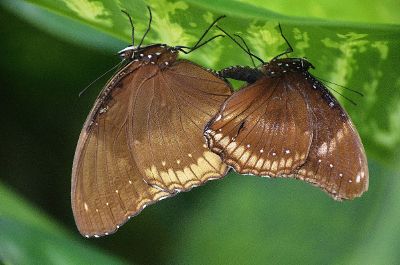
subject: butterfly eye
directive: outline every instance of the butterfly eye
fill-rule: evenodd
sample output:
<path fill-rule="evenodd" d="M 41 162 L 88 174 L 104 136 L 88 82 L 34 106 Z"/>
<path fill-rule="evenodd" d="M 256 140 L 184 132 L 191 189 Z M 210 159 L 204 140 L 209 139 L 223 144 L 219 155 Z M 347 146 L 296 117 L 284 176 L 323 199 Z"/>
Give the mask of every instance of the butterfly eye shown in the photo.
<path fill-rule="evenodd" d="M 130 46 L 127 47 L 118 52 L 118 55 L 123 59 L 133 59 L 136 48 L 135 47 L 130 45 Z"/>

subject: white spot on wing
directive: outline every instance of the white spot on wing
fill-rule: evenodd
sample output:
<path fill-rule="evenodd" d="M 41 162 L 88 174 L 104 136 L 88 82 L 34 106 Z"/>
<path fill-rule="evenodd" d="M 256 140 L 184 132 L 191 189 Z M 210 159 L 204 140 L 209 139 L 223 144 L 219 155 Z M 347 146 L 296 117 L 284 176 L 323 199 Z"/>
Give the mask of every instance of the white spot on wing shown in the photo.
<path fill-rule="evenodd" d="M 317 150 L 319 156 L 322 156 L 326 154 L 327 152 L 327 143 L 325 142 L 318 148 L 318 152 Z"/>
<path fill-rule="evenodd" d="M 221 133 L 217 133 L 214 137 L 215 140 L 218 141 L 222 138 L 223 135 Z"/>
<path fill-rule="evenodd" d="M 88 211 L 88 206 L 86 202 L 85 201 L 84 206 L 85 211 Z"/>
<path fill-rule="evenodd" d="M 160 201 L 164 199 L 168 198 L 168 196 L 163 196 L 158 199 Z"/>
<path fill-rule="evenodd" d="M 357 175 L 356 180 L 357 184 L 358 183 L 361 181 L 361 176 L 359 175 Z"/>

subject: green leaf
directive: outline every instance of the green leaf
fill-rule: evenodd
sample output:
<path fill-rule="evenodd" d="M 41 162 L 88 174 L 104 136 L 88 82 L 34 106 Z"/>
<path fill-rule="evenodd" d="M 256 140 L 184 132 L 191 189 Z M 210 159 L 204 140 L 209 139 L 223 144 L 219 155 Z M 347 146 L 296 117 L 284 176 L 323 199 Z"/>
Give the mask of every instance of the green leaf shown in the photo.
<path fill-rule="evenodd" d="M 399 174 L 387 171 L 371 162 L 371 176 L 380 176 L 371 179 L 371 190 L 364 195 L 362 199 L 342 203 L 334 201 L 318 189 L 310 187 L 310 185 L 293 179 L 267 179 L 254 176 L 245 176 L 231 175 L 222 181 L 214 182 L 207 187 L 209 190 L 203 201 L 198 199 L 185 216 L 180 218 L 172 234 L 176 236 L 171 241 L 175 243 L 169 248 L 176 264 L 351 264 L 398 264 L 398 245 L 400 234 L 397 223 L 400 219 L 399 200 L 400 178 Z"/>
<path fill-rule="evenodd" d="M 127 10 L 134 19 L 137 42 L 147 27 L 148 19 L 146 4 L 152 6 L 153 16 L 152 28 L 144 43 L 160 42 L 172 45 L 189 45 L 194 44 L 206 27 L 217 17 L 224 14 L 229 16 L 220 23 L 228 32 L 238 32 L 246 39 L 254 53 L 267 60 L 286 49 L 277 27 L 278 20 L 283 26 L 284 32 L 296 51 L 292 56 L 307 57 L 316 67 L 315 76 L 363 92 L 363 98 L 341 87 L 331 85 L 335 90 L 357 102 L 358 106 L 351 105 L 341 95 L 335 94 L 347 109 L 361 135 L 369 157 L 373 158 L 390 167 L 398 168 L 398 163 L 393 163 L 399 155 L 400 135 L 400 79 L 395 68 L 400 57 L 400 27 L 393 25 L 332 21 L 309 17 L 303 18 L 280 14 L 269 10 L 267 4 L 261 8 L 236 1 L 147 1 L 101 1 L 76 0 L 62 1 L 39 0 L 31 2 L 52 12 L 97 29 L 120 40 L 129 41 L 131 32 L 130 26 L 126 17 L 119 10 Z M 220 38 L 190 55 L 189 58 L 207 67 L 220 68 L 239 64 L 250 65 L 249 58 L 227 39 Z M 387 11 L 396 5 L 391 1 L 386 1 Z M 218 34 L 218 30 L 213 30 L 210 35 Z M 374 11 L 375 6 L 364 7 Z M 377 21 L 377 18 L 371 15 L 372 21 Z M 287 12 L 296 12 L 294 7 Z M 382 8 L 380 1 L 376 5 Z M 260 7 L 262 2 L 255 2 Z M 366 11 L 364 21 L 369 13 Z M 320 11 L 319 16 L 325 12 Z"/>
<path fill-rule="evenodd" d="M 398 228 L 400 177 L 398 173 L 400 152 L 400 78 L 397 71 L 400 54 L 400 35 L 398 2 L 389 0 L 364 3 L 350 0 L 340 4 L 330 1 L 309 1 L 300 5 L 295 1 L 254 1 L 250 4 L 245 1 L 214 0 L 196 1 L 64 0 L 41 0 L 25 2 L 8 0 L 1 3 L 39 27 L 58 36 L 94 48 L 106 49 L 112 54 L 131 42 L 131 30 L 127 19 L 119 10 L 127 10 L 134 20 L 137 44 L 147 27 L 148 19 L 146 4 L 152 5 L 153 24 L 145 43 L 163 42 L 172 45 L 192 45 L 213 20 L 223 14 L 229 16 L 218 24 L 230 32 L 239 33 L 246 39 L 254 53 L 267 60 L 287 49 L 276 26 L 281 23 L 285 34 L 295 49 L 293 56 L 306 57 L 315 65 L 314 75 L 365 93 L 360 97 L 341 87 L 330 86 L 359 104 L 354 106 L 336 94 L 351 116 L 363 140 L 370 163 L 370 190 L 361 198 L 351 202 L 336 203 L 319 190 L 299 181 L 282 179 L 273 181 L 260 178 L 234 175 L 163 202 L 147 209 L 128 224 L 116 235 L 124 252 L 134 236 L 136 241 L 155 248 L 150 257 L 146 253 L 142 255 L 149 260 L 180 264 L 263 264 L 267 263 L 324 264 L 397 264 L 400 259 L 397 251 L 400 233 Z M 0 223 L 0 243 L 0 250 L 7 249 L 9 257 L 23 257 L 22 263 L 33 253 L 39 252 L 39 262 L 48 258 L 33 245 L 23 240 L 22 234 L 45 241 L 58 242 L 54 235 L 73 241 L 51 222 L 37 216 L 37 212 L 10 204 L 1 208 L 6 213 Z M 250 59 L 226 38 L 216 40 L 188 56 L 183 57 L 216 69 L 236 64 L 251 65 Z M 82 240 L 76 251 L 78 258 L 91 260 L 92 256 L 81 251 L 80 246 L 88 244 Z M 65 254 L 72 245 L 56 243 L 62 247 L 54 252 Z M 22 254 L 14 254 L 11 243 L 22 249 Z M 9 195 L 0 190 L 2 204 Z M 134 249 L 136 255 L 144 250 L 138 247 Z M 220 33 L 215 28 L 208 36 Z"/>
<path fill-rule="evenodd" d="M 1 182 L 0 185 L 0 193 L 1 197 L 0 212 L 0 261 L 7 265 L 12 264 L 125 264 L 124 262 L 104 253 L 90 246 L 89 240 L 84 240 L 76 236 L 73 237 L 38 209 L 33 207 L 4 186 Z"/>

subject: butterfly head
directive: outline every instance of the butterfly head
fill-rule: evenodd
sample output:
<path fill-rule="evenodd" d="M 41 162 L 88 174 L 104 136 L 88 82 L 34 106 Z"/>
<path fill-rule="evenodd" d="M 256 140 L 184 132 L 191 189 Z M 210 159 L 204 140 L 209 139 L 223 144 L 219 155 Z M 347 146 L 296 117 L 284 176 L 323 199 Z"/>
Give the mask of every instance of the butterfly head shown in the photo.
<path fill-rule="evenodd" d="M 310 68 L 314 68 L 314 67 L 309 61 L 304 58 L 285 58 L 281 59 L 277 58 L 279 59 L 274 59 L 271 61 L 265 64 L 261 67 L 261 71 L 265 74 L 269 76 L 280 76 L 286 73 L 291 72 L 307 72 Z"/>

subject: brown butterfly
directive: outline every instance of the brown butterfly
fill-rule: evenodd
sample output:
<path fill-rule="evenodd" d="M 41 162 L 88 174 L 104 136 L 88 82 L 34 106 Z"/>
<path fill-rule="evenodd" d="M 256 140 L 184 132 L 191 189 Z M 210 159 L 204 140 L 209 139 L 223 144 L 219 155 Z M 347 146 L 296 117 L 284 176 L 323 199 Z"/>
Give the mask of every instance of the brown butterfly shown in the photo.
<path fill-rule="evenodd" d="M 87 237 L 107 235 L 114 232 L 131 217 L 137 214 L 148 205 L 204 183 L 209 180 L 223 177 L 228 169 L 219 156 L 210 151 L 205 144 L 203 129 L 206 123 L 216 113 L 223 102 L 232 92 L 230 85 L 213 73 L 189 61 L 176 59 L 179 51 L 189 53 L 220 35 L 214 37 L 200 44 L 203 38 L 210 29 L 221 17 L 214 21 L 195 45 L 191 48 L 184 46 L 171 47 L 163 44 L 155 44 L 142 47 L 142 43 L 151 25 L 151 10 L 148 29 L 138 46 L 131 45 L 118 53 L 127 62 L 126 66 L 111 78 L 99 95 L 82 129 L 76 150 L 72 173 L 72 208 L 77 226 L 81 234 Z"/>
<path fill-rule="evenodd" d="M 251 83 L 228 98 L 219 111 L 206 126 L 205 133 L 210 149 L 222 157 L 223 161 L 240 173 L 272 177 L 287 177 L 301 179 L 321 188 L 337 200 L 352 199 L 359 196 L 368 189 L 368 167 L 364 149 L 359 136 L 348 115 L 335 98 L 324 85 L 307 71 L 314 66 L 305 59 L 299 58 L 280 59 L 279 57 L 293 51 L 290 45 L 282 34 L 289 47 L 287 51 L 279 55 L 268 63 L 264 63 L 261 59 L 250 52 L 244 41 L 245 48 L 226 32 L 220 28 L 246 52 L 263 63 L 259 69 L 252 69 L 248 67 L 231 67 L 220 71 L 221 76 L 250 82 Z"/>

